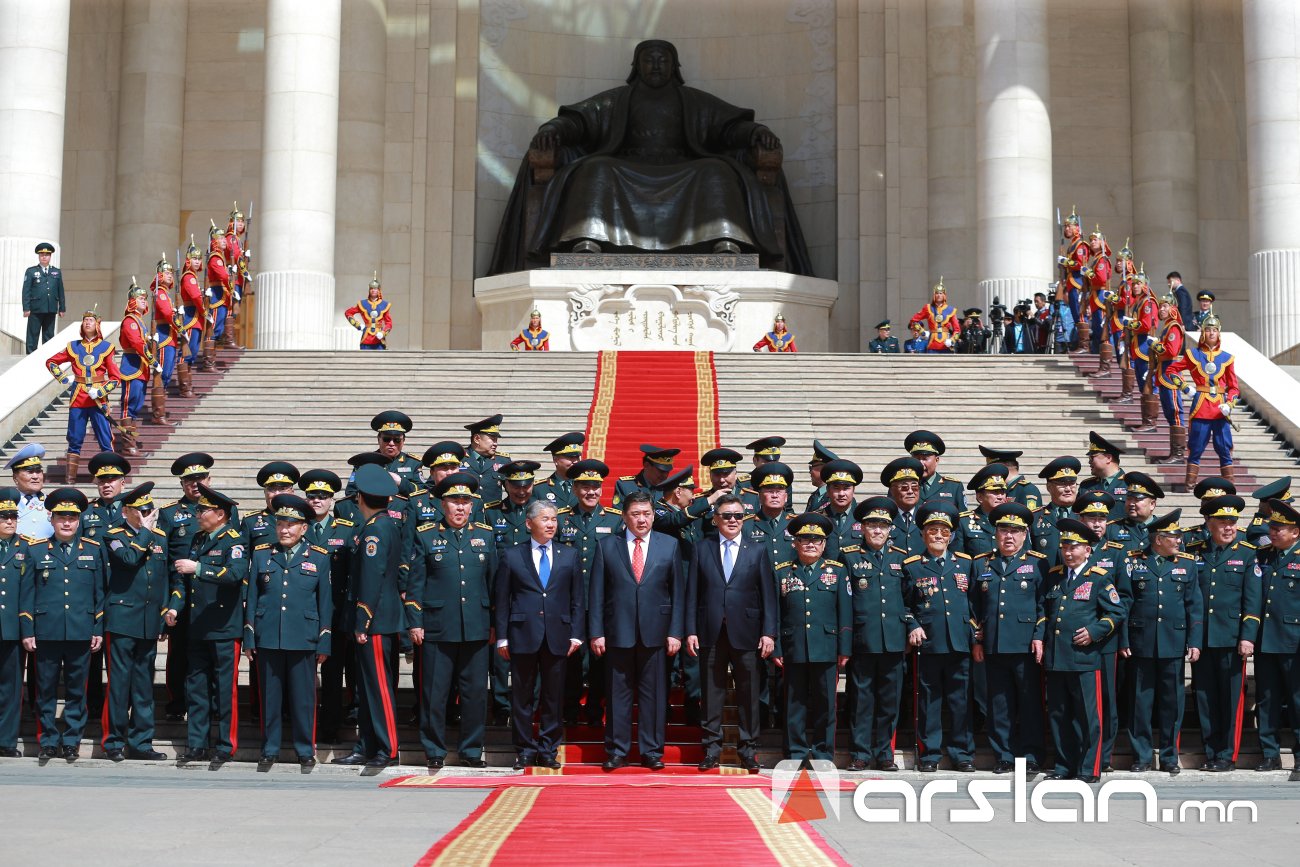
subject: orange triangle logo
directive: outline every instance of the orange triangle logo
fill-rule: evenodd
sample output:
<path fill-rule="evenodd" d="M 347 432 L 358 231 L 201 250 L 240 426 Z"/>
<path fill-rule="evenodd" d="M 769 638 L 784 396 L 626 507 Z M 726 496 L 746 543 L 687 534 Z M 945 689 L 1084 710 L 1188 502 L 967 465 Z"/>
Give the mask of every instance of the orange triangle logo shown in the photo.
<path fill-rule="evenodd" d="M 799 822 L 808 822 L 826 818 L 826 814 L 819 795 L 819 790 L 806 769 L 802 769 L 788 792 L 778 823 Z"/>

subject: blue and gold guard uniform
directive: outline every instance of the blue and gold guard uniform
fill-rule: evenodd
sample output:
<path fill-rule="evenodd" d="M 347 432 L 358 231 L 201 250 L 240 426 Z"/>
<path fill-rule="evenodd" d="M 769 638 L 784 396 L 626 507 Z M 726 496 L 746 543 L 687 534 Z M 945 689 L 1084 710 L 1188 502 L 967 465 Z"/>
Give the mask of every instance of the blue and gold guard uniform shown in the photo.
<path fill-rule="evenodd" d="M 155 728 L 153 681 L 158 641 L 165 633 L 164 615 L 169 606 L 169 579 L 166 532 L 142 523 L 137 527 L 125 521 L 108 530 L 103 545 L 107 557 L 108 577 L 105 604 L 105 653 L 108 658 L 108 686 L 102 721 L 102 744 L 107 757 L 116 761 L 125 758 L 159 760 L 166 757 L 152 747 Z M 147 482 L 120 496 L 118 503 L 133 510 L 136 522 L 154 509 L 153 482 Z"/>
<path fill-rule="evenodd" d="M 835 745 L 835 700 L 839 669 L 852 654 L 852 608 L 847 571 L 842 563 L 823 557 L 821 547 L 812 562 L 795 561 L 777 564 L 775 574 L 778 585 L 779 634 L 773 654 L 783 667 L 785 683 L 786 750 L 788 759 L 799 761 L 818 760 L 833 761 Z M 812 536 L 824 543 L 832 529 L 828 518 L 807 512 L 790 522 L 792 536 Z"/>
<path fill-rule="evenodd" d="M 936 555 L 927 549 L 904 560 L 905 600 L 918 629 L 925 630 L 914 668 L 914 693 L 919 771 L 936 771 L 945 748 L 958 771 L 973 772 L 974 744 L 969 713 L 969 692 L 971 653 L 975 632 L 968 593 L 974 563 L 964 552 L 948 550 L 946 544 L 942 553 Z M 939 524 L 952 530 L 959 518 L 950 502 L 928 503 L 919 510 L 918 522 L 924 531 L 928 524 Z M 945 735 L 942 720 L 945 705 L 951 718 L 951 728 Z"/>
<path fill-rule="evenodd" d="M 35 590 L 30 610 L 20 611 L 20 636 L 35 639 L 35 653 L 37 738 L 43 761 L 59 755 L 71 761 L 77 758 L 87 715 L 85 688 L 90 655 L 102 642 L 105 565 L 100 544 L 80 536 L 78 529 L 66 541 L 58 538 L 57 529 L 55 537 L 28 545 Z M 81 516 L 88 504 L 84 495 L 72 488 L 58 488 L 47 496 L 45 504 L 56 521 L 60 515 Z M 60 680 L 64 691 L 63 732 L 59 731 L 56 716 Z"/>
<path fill-rule="evenodd" d="M 330 581 L 330 550 L 308 543 L 305 538 L 310 508 L 306 500 L 291 494 L 278 494 L 270 502 L 274 520 L 303 526 L 303 538 L 287 547 L 279 541 L 256 546 L 253 551 L 245 613 L 244 636 L 246 652 L 250 652 L 259 671 L 263 739 L 259 769 L 267 768 L 277 760 L 281 746 L 283 708 L 289 708 L 294 750 L 301 767 L 315 765 L 316 699 L 317 664 L 331 653 L 333 604 Z"/>
<path fill-rule="evenodd" d="M 943 475 L 937 471 L 937 459 L 947 451 L 943 440 L 937 435 L 929 431 L 919 430 L 911 433 L 905 438 L 904 449 L 924 465 L 926 461 L 934 459 L 936 467 L 928 476 L 923 473 L 921 481 L 921 504 L 937 500 L 954 504 L 958 513 L 968 510 L 963 487 L 960 481 Z"/>
<path fill-rule="evenodd" d="M 467 448 L 464 469 L 477 475 L 480 482 L 479 493 L 484 503 L 502 500 L 503 496 L 499 471 L 511 460 L 510 455 L 494 448 L 500 437 L 500 426 L 504 418 L 500 413 L 487 418 L 464 426 L 470 432 L 471 442 Z M 479 449 L 486 443 L 476 442 L 481 437 L 489 438 L 494 449 L 489 453 Z"/>
<path fill-rule="evenodd" d="M 1260 745 L 1263 759 L 1257 770 L 1280 770 L 1280 730 L 1286 722 L 1284 707 L 1289 707 L 1293 733 L 1300 732 L 1300 537 L 1300 513 L 1292 505 L 1275 499 L 1266 501 L 1270 509 L 1270 544 L 1259 549 L 1258 560 L 1261 573 L 1263 614 L 1255 643 L 1255 676 Z M 1291 781 L 1300 781 L 1300 769 L 1292 769 Z"/>
<path fill-rule="evenodd" d="M 1153 521 L 1151 540 L 1146 549 L 1130 552 L 1126 560 L 1131 598 L 1129 613 L 1121 631 L 1122 650 L 1129 651 L 1132 716 L 1128 729 L 1134 754 L 1133 772 L 1149 771 L 1153 747 L 1153 718 L 1159 722 L 1159 770 L 1179 774 L 1178 746 L 1185 703 L 1184 656 L 1198 657 L 1203 628 L 1203 607 L 1196 556 L 1176 550 L 1183 535 L 1178 523 L 1182 510 L 1176 510 Z M 1162 544 L 1169 546 L 1164 555 L 1156 552 Z"/>
<path fill-rule="evenodd" d="M 27 543 L 16 531 L 20 493 L 16 487 L 0 487 L 0 758 L 18 758 L 22 754 L 17 750 L 23 676 L 23 657 L 20 620 L 33 618 L 35 587 Z"/>

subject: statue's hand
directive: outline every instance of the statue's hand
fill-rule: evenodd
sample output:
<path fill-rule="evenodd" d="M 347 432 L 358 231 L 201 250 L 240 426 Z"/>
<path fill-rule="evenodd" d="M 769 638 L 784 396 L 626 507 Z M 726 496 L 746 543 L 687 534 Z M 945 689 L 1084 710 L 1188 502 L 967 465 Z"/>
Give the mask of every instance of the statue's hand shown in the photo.
<path fill-rule="evenodd" d="M 763 126 L 759 126 L 754 129 L 751 138 L 751 145 L 759 147 L 763 149 L 773 151 L 781 149 L 780 139 L 768 128 Z"/>
<path fill-rule="evenodd" d="M 530 149 L 545 151 L 550 151 L 556 149 L 560 143 L 558 130 L 554 126 L 547 124 L 543 124 L 530 142 Z"/>

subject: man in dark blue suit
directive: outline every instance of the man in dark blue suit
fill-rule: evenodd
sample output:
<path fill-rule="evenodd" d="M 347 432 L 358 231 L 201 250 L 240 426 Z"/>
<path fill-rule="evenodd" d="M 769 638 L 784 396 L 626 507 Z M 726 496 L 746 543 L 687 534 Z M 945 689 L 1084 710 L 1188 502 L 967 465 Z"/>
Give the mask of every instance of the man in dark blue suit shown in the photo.
<path fill-rule="evenodd" d="M 722 712 L 725 699 L 728 665 L 733 670 L 739 726 L 739 753 L 742 766 L 751 773 L 757 773 L 759 661 L 772 655 L 777 624 L 774 569 L 764 544 L 746 539 L 741 532 L 746 513 L 741 497 L 729 493 L 717 499 L 713 521 L 718 533 L 695 546 L 690 563 L 685 615 L 688 653 L 699 658 L 703 684 L 703 757 L 698 770 L 706 771 L 718 768 L 722 744 Z"/>
<path fill-rule="evenodd" d="M 606 772 L 626 766 L 631 746 L 631 726 L 634 700 L 639 709 L 639 744 L 642 765 L 653 770 L 662 770 L 667 698 L 667 658 L 679 652 L 684 623 L 685 591 L 677 539 L 651 530 L 654 518 L 651 496 L 641 490 L 628 494 L 623 501 L 624 532 L 601 540 L 596 550 L 589 593 L 588 630 L 594 655 L 608 655 L 607 665 Z"/>
<path fill-rule="evenodd" d="M 515 770 L 522 770 L 531 764 L 559 769 L 556 753 L 561 733 L 566 667 L 566 659 L 582 646 L 585 634 L 583 587 L 579 554 L 570 546 L 553 544 L 558 525 L 557 507 L 550 501 L 540 500 L 529 503 L 526 525 L 532 539 L 527 543 L 507 548 L 501 555 L 495 582 L 495 628 L 497 654 L 512 665 L 511 694 L 511 718 L 517 755 Z M 534 687 L 541 676 L 539 728 L 533 736 L 533 718 L 538 699 Z"/>

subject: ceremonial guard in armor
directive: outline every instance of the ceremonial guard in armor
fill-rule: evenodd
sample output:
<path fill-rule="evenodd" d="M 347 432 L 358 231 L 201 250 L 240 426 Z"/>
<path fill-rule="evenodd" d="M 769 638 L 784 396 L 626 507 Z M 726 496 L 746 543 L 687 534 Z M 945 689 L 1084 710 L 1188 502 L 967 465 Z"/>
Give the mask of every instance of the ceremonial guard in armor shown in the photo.
<path fill-rule="evenodd" d="M 542 328 L 540 311 L 535 309 L 531 311 L 528 326 L 520 332 L 510 343 L 511 351 L 549 351 L 549 332 Z"/>
<path fill-rule="evenodd" d="M 1191 402 L 1189 414 L 1190 424 L 1185 483 L 1189 490 L 1195 483 L 1202 454 L 1211 440 L 1219 460 L 1219 476 L 1233 481 L 1233 441 L 1231 425 L 1232 406 L 1239 394 L 1233 355 L 1223 350 L 1220 344 L 1221 327 L 1218 318 L 1211 316 L 1204 320 L 1197 346 L 1189 348 L 1169 365 L 1167 372 L 1171 382 L 1180 383 L 1184 394 Z"/>
<path fill-rule="evenodd" d="M 102 336 L 100 316 L 94 311 L 87 311 L 82 318 L 80 337 L 49 358 L 46 365 L 52 376 L 63 385 L 72 387 L 67 435 L 66 484 L 75 483 L 87 423 L 91 426 L 101 451 L 112 451 L 112 432 L 108 407 L 108 396 L 120 383 L 123 376 L 114 359 L 115 346 Z M 71 364 L 66 374 L 60 367 L 65 361 Z"/>
<path fill-rule="evenodd" d="M 375 271 L 368 287 L 367 296 L 345 311 L 344 315 L 352 326 L 362 332 L 360 343 L 360 350 L 379 351 L 386 350 L 386 340 L 393 327 L 390 302 L 383 298 L 382 286 Z"/>
<path fill-rule="evenodd" d="M 961 323 L 956 309 L 947 303 L 947 296 L 942 279 L 933 288 L 932 301 L 915 314 L 910 321 L 911 327 L 920 324 L 929 336 L 925 351 L 933 353 L 938 352 L 951 352 L 961 331 Z"/>
<path fill-rule="evenodd" d="M 133 276 L 129 290 L 125 314 L 120 326 L 119 336 L 122 352 L 120 367 L 122 388 L 120 423 L 117 435 L 117 451 L 130 457 L 138 454 L 138 431 L 141 414 L 144 408 L 149 378 L 155 362 L 153 332 L 144 319 L 150 310 L 147 292 L 137 284 Z"/>
<path fill-rule="evenodd" d="M 1185 332 L 1175 297 L 1171 293 L 1161 298 L 1159 308 L 1159 321 L 1151 347 L 1151 359 L 1154 366 L 1154 389 L 1158 395 L 1165 420 L 1169 426 L 1170 452 L 1168 456 L 1157 460 L 1157 464 L 1182 464 L 1186 456 L 1187 440 L 1184 411 L 1179 387 L 1173 382 L 1169 372 L 1170 365 L 1183 355 L 1185 347 Z M 1155 420 L 1151 419 L 1149 425 L 1136 430 L 1155 430 Z"/>
<path fill-rule="evenodd" d="M 757 352 L 767 351 L 777 353 L 794 353 L 798 351 L 795 342 L 795 335 L 787 329 L 786 319 L 781 313 L 775 317 L 772 330 L 768 332 L 754 345 L 753 350 Z"/>
<path fill-rule="evenodd" d="M 157 265 L 156 275 L 151 286 L 153 309 L 153 330 L 155 362 L 154 373 L 151 377 L 149 424 L 166 425 L 166 395 L 177 369 L 180 336 L 183 330 L 184 318 L 173 298 L 175 278 L 172 266 L 164 255 Z"/>
<path fill-rule="evenodd" d="M 207 319 L 203 349 L 203 370 L 215 370 L 215 352 L 218 341 L 223 343 L 232 298 L 231 277 L 226 258 L 228 242 L 225 232 L 213 223 L 210 229 L 210 242 L 206 265 L 207 288 Z"/>
<path fill-rule="evenodd" d="M 181 397 L 193 396 L 192 383 L 192 372 L 199 364 L 201 345 L 206 318 L 206 302 L 200 276 L 203 268 L 203 255 L 191 235 L 180 282 L 179 298 L 181 306 L 181 320 L 177 331 L 180 342 L 178 349 L 184 356 L 177 370 Z"/>

